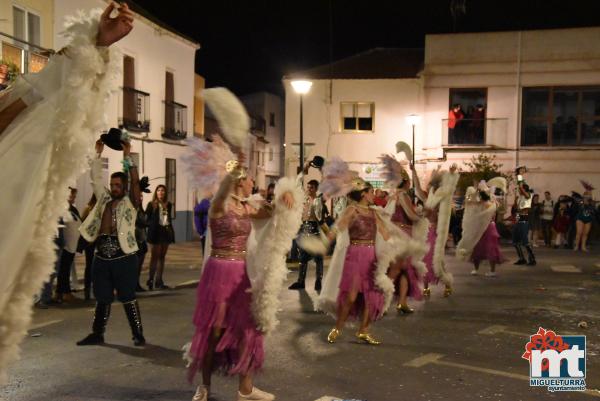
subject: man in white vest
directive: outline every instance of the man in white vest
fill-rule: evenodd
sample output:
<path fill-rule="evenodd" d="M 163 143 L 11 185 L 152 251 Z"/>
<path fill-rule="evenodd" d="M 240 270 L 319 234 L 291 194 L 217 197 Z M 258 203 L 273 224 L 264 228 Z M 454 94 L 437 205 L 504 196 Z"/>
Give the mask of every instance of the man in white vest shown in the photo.
<path fill-rule="evenodd" d="M 110 181 L 110 191 L 103 186 L 102 175 L 101 155 L 104 145 L 100 139 L 96 143 L 97 157 L 91 161 L 92 183 L 97 200 L 96 205 L 80 228 L 81 235 L 90 243 L 96 241 L 96 248 L 92 268 L 93 292 L 97 302 L 91 333 L 76 345 L 92 345 L 104 343 L 104 335 L 116 289 L 118 301 L 122 302 L 132 331 L 134 345 L 139 346 L 145 345 L 139 307 L 135 291 L 138 280 L 137 270 L 138 262 L 137 254 L 138 248 L 135 235 L 135 224 L 140 198 L 139 178 L 137 168 L 133 163 L 130 154 L 131 145 L 126 140 L 117 144 L 116 148 L 123 147 L 124 169 L 128 171 L 131 178 L 130 185 L 130 197 L 127 193 L 128 181 L 127 173 L 121 172 L 112 173 Z"/>

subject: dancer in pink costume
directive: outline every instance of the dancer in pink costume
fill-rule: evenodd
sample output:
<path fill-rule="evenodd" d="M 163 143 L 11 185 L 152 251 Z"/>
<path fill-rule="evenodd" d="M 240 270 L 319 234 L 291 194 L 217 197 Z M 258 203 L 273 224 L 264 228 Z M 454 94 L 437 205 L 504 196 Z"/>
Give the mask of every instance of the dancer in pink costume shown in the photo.
<path fill-rule="evenodd" d="M 315 301 L 315 309 L 327 312 L 336 319 L 336 325 L 329 333 L 327 339 L 330 344 L 336 342 L 341 334 L 347 319 L 358 319 L 360 323 L 356 336 L 359 342 L 374 345 L 381 343 L 369 333 L 370 323 L 380 318 L 391 302 L 394 290 L 393 284 L 386 274 L 389 264 L 398 257 L 404 257 L 420 252 L 426 252 L 407 235 L 392 224 L 379 207 L 373 207 L 374 194 L 372 186 L 360 178 L 352 176 L 345 162 L 333 157 L 323 168 L 323 181 L 321 186 L 324 196 L 331 198 L 347 193 L 349 204 L 334 227 L 328 234 L 329 240 L 336 239 L 336 247 L 323 282 L 322 292 Z M 305 250 L 310 251 L 304 243 L 299 243 Z"/>
<path fill-rule="evenodd" d="M 423 296 L 427 298 L 432 294 L 428 284 L 437 284 L 441 281 L 445 284 L 444 297 L 448 297 L 452 292 L 452 275 L 446 271 L 444 262 L 446 241 L 447 243 L 452 198 L 459 177 L 456 165 L 452 165 L 448 173 L 436 170 L 432 173 L 426 192 L 422 190 L 414 166 L 411 166 L 417 196 L 424 204 L 424 214 L 430 223 L 428 233 L 427 242 L 430 248 L 423 260 L 426 266 L 427 270 L 423 280 L 424 287 Z"/>
<path fill-rule="evenodd" d="M 183 159 L 191 178 L 191 185 L 202 197 L 214 192 L 209 211 L 209 228 L 206 240 L 206 254 L 201 277 L 197 289 L 197 302 L 193 320 L 196 331 L 191 342 L 184 347 L 189 364 L 188 377 L 191 382 L 198 371 L 202 372 L 202 384 L 197 387 L 193 401 L 204 401 L 208 399 L 213 371 L 239 376 L 237 400 L 271 401 L 276 397 L 253 386 L 252 376 L 263 367 L 265 356 L 263 338 L 277 326 L 276 313 L 279 307 L 279 295 L 287 273 L 285 256 L 301 223 L 303 191 L 292 178 L 281 178 L 275 187 L 274 200 L 269 204 L 261 198 L 250 197 L 253 183 L 243 166 L 244 156 L 240 150 L 249 130 L 249 118 L 239 100 L 225 88 L 215 88 L 203 91 L 204 99 L 216 115 L 229 147 L 216 135 L 211 142 L 195 139 L 188 141 L 188 153 Z M 234 161 L 232 149 L 239 157 Z"/>
<path fill-rule="evenodd" d="M 474 266 L 471 275 L 477 275 L 481 261 L 487 260 L 490 265 L 490 272 L 485 275 L 491 277 L 496 277 L 495 267 L 505 260 L 499 247 L 499 236 L 495 223 L 497 204 L 494 194 L 496 188 L 506 190 L 506 182 L 504 178 L 498 177 L 487 182 L 481 181 L 476 190 L 473 186 L 467 189 L 465 204 L 465 214 L 463 218 L 463 236 L 457 247 L 457 258 L 464 260 L 470 260 Z"/>

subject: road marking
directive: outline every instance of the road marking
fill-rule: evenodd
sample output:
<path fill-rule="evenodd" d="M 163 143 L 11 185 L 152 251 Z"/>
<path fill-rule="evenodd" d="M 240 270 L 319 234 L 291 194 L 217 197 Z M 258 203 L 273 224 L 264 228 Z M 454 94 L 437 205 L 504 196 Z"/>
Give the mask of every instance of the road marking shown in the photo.
<path fill-rule="evenodd" d="M 581 273 L 582 271 L 581 269 L 573 265 L 552 265 L 551 268 L 554 272 L 563 273 Z"/>
<path fill-rule="evenodd" d="M 64 321 L 62 319 L 60 320 L 52 320 L 45 322 L 40 323 L 32 325 L 28 331 L 35 330 L 54 324 L 57 323 Z"/>
<path fill-rule="evenodd" d="M 510 330 L 506 330 L 508 326 L 498 325 L 493 325 L 483 329 L 478 332 L 478 334 L 487 335 L 507 334 L 525 338 L 525 340 L 536 333 L 528 333 L 530 334 Z M 580 335 L 580 333 L 568 331 L 560 331 L 559 335 Z"/>
<path fill-rule="evenodd" d="M 191 280 L 180 283 L 175 286 L 175 288 L 181 288 L 198 284 L 200 280 L 196 279 L 195 280 Z"/>
<path fill-rule="evenodd" d="M 445 366 L 462 369 L 483 373 L 506 377 L 521 380 L 529 381 L 531 377 L 524 375 L 485 368 L 465 364 L 457 363 L 441 360 L 444 356 L 443 354 L 429 353 L 416 358 L 404 364 L 404 366 L 418 368 L 430 364 Z M 589 389 L 581 393 L 596 397 L 600 397 L 600 391 L 595 389 Z"/>

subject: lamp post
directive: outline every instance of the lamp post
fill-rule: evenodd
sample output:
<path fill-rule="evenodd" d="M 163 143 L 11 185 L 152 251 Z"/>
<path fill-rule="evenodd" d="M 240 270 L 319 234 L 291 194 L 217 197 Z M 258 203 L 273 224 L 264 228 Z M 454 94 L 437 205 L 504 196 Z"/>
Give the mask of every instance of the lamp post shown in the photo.
<path fill-rule="evenodd" d="M 406 123 L 412 126 L 412 165 L 414 168 L 415 164 L 415 129 L 416 125 L 420 123 L 421 117 L 417 114 L 411 114 L 407 116 L 406 117 Z M 416 199 L 415 183 L 413 179 L 412 181 L 413 199 Z"/>
<path fill-rule="evenodd" d="M 303 169 L 304 161 L 304 148 L 303 125 L 303 95 L 307 94 L 312 86 L 312 82 L 307 80 L 295 80 L 290 82 L 295 92 L 300 95 L 300 112 L 299 139 L 300 143 L 299 166 L 299 170 Z"/>

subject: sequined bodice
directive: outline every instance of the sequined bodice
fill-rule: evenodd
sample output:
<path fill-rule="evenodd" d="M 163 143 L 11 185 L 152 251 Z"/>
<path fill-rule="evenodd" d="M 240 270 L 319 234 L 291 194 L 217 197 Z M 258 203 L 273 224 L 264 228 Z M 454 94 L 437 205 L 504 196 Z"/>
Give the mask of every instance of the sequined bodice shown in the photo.
<path fill-rule="evenodd" d="M 373 211 L 371 211 L 366 215 L 358 213 L 348 228 L 349 232 L 350 240 L 366 240 L 371 241 L 375 240 L 377 228 L 375 215 Z"/>
<path fill-rule="evenodd" d="M 246 250 L 246 244 L 251 231 L 251 222 L 248 214 L 239 215 L 230 210 L 220 217 L 210 219 L 210 226 L 212 238 L 212 249 L 234 251 L 242 251 Z"/>

